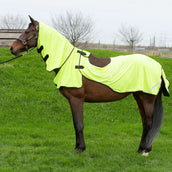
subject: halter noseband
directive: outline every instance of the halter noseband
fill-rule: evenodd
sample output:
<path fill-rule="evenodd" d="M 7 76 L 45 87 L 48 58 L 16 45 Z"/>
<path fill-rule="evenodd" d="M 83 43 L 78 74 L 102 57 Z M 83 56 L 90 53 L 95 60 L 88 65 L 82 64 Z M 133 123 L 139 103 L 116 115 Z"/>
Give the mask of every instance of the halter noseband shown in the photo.
<path fill-rule="evenodd" d="M 36 30 L 33 35 L 32 35 L 28 38 L 25 40 L 24 40 L 21 38 L 19 37 L 15 39 L 18 40 L 22 43 L 23 43 L 23 44 L 25 48 L 27 52 L 28 50 L 29 49 L 27 44 L 28 42 L 29 41 L 35 37 L 37 39 L 38 38 L 38 34 L 37 34 L 39 30 L 39 25 L 37 25 L 36 28 Z"/>

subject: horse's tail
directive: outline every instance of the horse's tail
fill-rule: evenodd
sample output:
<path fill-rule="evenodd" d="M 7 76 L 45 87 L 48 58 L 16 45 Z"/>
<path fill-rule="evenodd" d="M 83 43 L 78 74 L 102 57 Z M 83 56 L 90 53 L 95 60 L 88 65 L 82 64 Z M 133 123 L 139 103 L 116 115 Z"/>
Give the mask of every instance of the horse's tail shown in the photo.
<path fill-rule="evenodd" d="M 164 117 L 163 112 L 162 98 L 163 88 L 164 90 L 163 86 L 163 82 L 160 89 L 160 90 L 155 101 L 154 108 L 152 123 L 151 127 L 148 133 L 146 141 L 146 146 L 147 148 L 151 148 L 153 141 L 153 140 L 156 135 L 156 134 L 160 132 L 161 126 L 163 122 Z"/>

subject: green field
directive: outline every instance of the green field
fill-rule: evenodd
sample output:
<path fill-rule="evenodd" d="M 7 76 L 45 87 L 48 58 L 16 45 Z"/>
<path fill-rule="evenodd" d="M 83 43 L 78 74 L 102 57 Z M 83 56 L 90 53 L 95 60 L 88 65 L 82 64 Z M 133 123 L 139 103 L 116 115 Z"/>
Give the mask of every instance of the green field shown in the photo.
<path fill-rule="evenodd" d="M 84 130 L 86 145 L 86 151 L 80 154 L 74 150 L 75 144 L 75 138 L 72 117 L 67 100 L 60 94 L 53 83 L 54 73 L 50 73 L 45 70 L 45 64 L 39 55 L 35 51 L 31 54 L 9 63 L 0 66 L 0 77 L 1 75 L 0 89 L 0 172 L 38 172 L 36 171 L 45 172 L 96 172 L 94 171 L 103 172 L 123 171 L 136 172 L 168 172 L 172 171 L 172 98 L 163 97 L 165 117 L 161 132 L 153 144 L 153 150 L 148 157 L 144 157 L 136 153 L 140 141 L 142 130 L 141 120 L 136 103 L 131 95 L 121 101 L 109 103 L 96 103 L 92 104 L 84 103 Z M 156 57 L 153 58 L 161 63 L 166 73 L 167 78 L 172 82 L 172 59 Z M 90 50 L 95 55 L 102 57 L 116 56 L 122 54 L 114 51 Z M 0 48 L 0 61 L 6 60 L 12 57 L 8 48 Z M 169 91 L 172 92 L 172 86 Z"/>

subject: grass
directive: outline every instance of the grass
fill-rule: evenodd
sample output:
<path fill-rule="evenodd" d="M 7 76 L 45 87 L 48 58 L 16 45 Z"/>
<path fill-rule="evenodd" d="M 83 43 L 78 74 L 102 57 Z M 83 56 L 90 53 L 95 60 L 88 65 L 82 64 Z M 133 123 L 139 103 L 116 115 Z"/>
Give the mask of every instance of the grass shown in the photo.
<path fill-rule="evenodd" d="M 45 64 L 35 50 L 31 55 L 27 55 L 9 63 L 0 66 L 0 73 L 1 77 L 0 88 L 0 157 L 0 171 L 4 172 L 9 171 L 19 172 L 28 171 L 35 172 L 39 171 L 44 172 L 66 172 L 70 171 L 81 172 L 92 172 L 96 171 L 101 172 L 120 171 L 135 172 L 139 171 L 148 172 L 168 172 L 172 171 L 172 99 L 163 97 L 165 115 L 164 124 L 160 133 L 153 145 L 153 150 L 148 157 L 143 157 L 136 153 L 140 140 L 142 129 L 141 120 L 136 103 L 132 97 L 130 96 L 118 102 L 93 104 L 84 103 L 84 121 L 85 127 L 84 131 L 87 150 L 80 155 L 74 150 L 75 142 L 75 138 L 72 120 L 72 116 L 70 110 L 67 100 L 62 96 L 53 84 L 54 73 L 50 73 L 45 70 Z M 167 58 L 152 57 L 162 64 L 168 79 L 172 81 L 172 60 Z M 120 53 L 112 51 L 94 50 L 89 50 L 95 55 L 102 57 L 116 56 L 126 53 Z M 0 48 L 0 61 L 6 60 L 12 57 L 12 56 L 7 48 Z M 170 92 L 172 91 L 170 86 Z"/>

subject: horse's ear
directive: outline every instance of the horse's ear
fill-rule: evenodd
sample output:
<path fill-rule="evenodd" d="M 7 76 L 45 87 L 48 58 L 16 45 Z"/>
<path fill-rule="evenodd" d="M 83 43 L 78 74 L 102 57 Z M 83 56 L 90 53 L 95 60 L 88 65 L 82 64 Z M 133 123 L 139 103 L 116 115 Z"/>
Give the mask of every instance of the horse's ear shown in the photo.
<path fill-rule="evenodd" d="M 34 19 L 29 15 L 30 20 L 33 25 L 36 25 L 36 23 Z"/>

